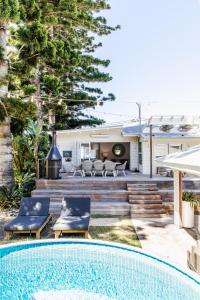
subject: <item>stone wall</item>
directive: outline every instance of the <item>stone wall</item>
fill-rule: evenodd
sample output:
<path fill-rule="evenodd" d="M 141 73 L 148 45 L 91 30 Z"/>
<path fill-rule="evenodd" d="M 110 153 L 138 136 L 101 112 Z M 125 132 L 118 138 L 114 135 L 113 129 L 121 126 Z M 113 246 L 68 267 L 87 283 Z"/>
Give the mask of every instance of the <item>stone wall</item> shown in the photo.
<path fill-rule="evenodd" d="M 5 185 L 9 185 L 12 183 L 13 177 L 12 157 L 12 144 L 10 128 L 10 123 L 8 119 L 4 122 L 1 122 L 0 125 L 0 186 Z"/>

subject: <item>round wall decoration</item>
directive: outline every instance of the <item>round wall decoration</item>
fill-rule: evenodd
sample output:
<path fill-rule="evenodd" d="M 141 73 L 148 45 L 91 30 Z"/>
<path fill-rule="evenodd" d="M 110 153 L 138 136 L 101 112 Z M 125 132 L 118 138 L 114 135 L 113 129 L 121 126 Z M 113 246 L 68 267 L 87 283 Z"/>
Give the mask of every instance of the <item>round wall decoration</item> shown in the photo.
<path fill-rule="evenodd" d="M 120 157 L 121 157 L 125 154 L 126 150 L 124 145 L 122 144 L 115 144 L 112 149 L 112 152 L 115 156 Z"/>

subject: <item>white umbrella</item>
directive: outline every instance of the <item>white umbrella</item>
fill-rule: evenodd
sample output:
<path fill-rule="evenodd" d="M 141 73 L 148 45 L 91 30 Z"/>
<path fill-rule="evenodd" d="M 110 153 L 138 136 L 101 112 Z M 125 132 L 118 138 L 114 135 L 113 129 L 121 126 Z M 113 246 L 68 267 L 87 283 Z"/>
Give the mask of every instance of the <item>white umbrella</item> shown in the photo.
<path fill-rule="evenodd" d="M 182 172 L 185 172 L 200 176 L 200 145 L 193 147 L 188 150 L 174 153 L 166 156 L 161 157 L 155 160 L 159 163 L 159 164 Z"/>

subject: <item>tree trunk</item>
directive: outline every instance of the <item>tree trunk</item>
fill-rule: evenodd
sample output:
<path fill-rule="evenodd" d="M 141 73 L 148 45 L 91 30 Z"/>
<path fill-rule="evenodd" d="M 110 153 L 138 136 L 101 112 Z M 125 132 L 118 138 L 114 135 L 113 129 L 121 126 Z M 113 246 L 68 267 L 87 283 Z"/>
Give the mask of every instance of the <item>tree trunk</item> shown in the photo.
<path fill-rule="evenodd" d="M 10 128 L 10 123 L 9 118 L 5 118 L 7 119 L 1 123 L 0 124 L 0 186 L 3 185 L 9 186 L 13 181 L 13 174 L 12 155 L 12 142 Z"/>
<path fill-rule="evenodd" d="M 35 79 L 36 88 L 37 88 L 35 95 L 35 103 L 37 107 L 37 123 L 41 125 L 42 127 L 43 123 L 43 120 L 42 105 L 41 93 L 40 80 L 40 72 L 39 63 L 36 68 Z"/>
<path fill-rule="evenodd" d="M 5 117 L 5 120 L 0 123 L 0 186 L 3 185 L 9 185 L 12 183 L 13 179 L 12 152 L 12 143 L 10 127 L 10 122 L 9 118 Z M 7 40 L 6 23 L 0 23 L 0 45 L 4 51 L 4 55 L 2 60 L 0 60 L 0 98 L 6 96 L 8 91 L 8 86 L 7 82 L 6 77 L 8 73 L 8 62 L 6 52 Z M 3 110 L 3 105 L 0 105 L 0 109 Z"/>

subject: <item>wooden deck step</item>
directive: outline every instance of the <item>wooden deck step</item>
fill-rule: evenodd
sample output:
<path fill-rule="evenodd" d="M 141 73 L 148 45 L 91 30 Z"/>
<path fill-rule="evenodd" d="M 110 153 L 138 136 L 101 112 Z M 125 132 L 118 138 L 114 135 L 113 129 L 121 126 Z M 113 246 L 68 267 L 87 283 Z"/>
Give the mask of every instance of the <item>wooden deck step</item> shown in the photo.
<path fill-rule="evenodd" d="M 121 189 L 126 190 L 126 182 L 120 180 L 109 178 L 109 181 L 106 177 L 106 179 L 102 178 L 85 178 L 79 179 L 75 178 L 71 178 L 71 179 L 48 180 L 44 179 L 40 179 L 36 181 L 36 189 L 60 189 L 73 190 L 77 190 L 77 186 L 78 187 L 82 190 L 86 189 L 91 189 L 95 190 L 100 189 L 100 190 L 104 189 L 111 190 L 117 190 Z"/>
<path fill-rule="evenodd" d="M 128 194 L 133 195 L 160 195 L 160 192 L 157 190 L 150 190 L 146 189 L 148 190 L 128 190 Z"/>
<path fill-rule="evenodd" d="M 155 184 L 135 184 L 131 183 L 133 184 L 127 184 L 127 188 L 157 188 L 157 185 Z"/>
<path fill-rule="evenodd" d="M 160 191 L 156 188 L 128 188 L 126 189 L 130 192 L 137 192 L 139 193 L 142 192 L 140 193 L 145 192 L 143 193 L 148 192 L 158 192 Z"/>
<path fill-rule="evenodd" d="M 131 216 L 134 217 L 152 217 L 156 215 L 156 217 L 159 217 L 165 214 L 166 214 L 166 210 L 164 206 L 162 204 L 162 200 L 161 195 L 156 184 L 127 184 L 128 194 L 129 203 L 131 204 Z"/>
<path fill-rule="evenodd" d="M 151 185 L 156 186 L 157 186 L 157 183 L 155 182 L 149 182 L 142 181 L 138 182 L 135 182 L 127 183 L 127 185 L 138 186 L 153 186 Z"/>
<path fill-rule="evenodd" d="M 157 218 L 164 218 L 169 216 L 168 214 L 164 213 L 160 214 L 131 214 L 131 216 L 134 220 L 134 218 L 137 219 L 135 218 L 139 219 L 148 218 L 146 219 Z"/>
<path fill-rule="evenodd" d="M 116 201 L 127 202 L 128 198 L 127 191 L 125 190 L 58 190 L 43 189 L 39 189 L 32 191 L 32 197 L 37 197 L 41 196 L 50 197 L 51 199 L 55 198 L 72 197 L 90 197 L 92 202 L 93 201 Z"/>
<path fill-rule="evenodd" d="M 133 210 L 137 210 L 138 211 L 142 209 L 142 210 L 147 209 L 147 210 L 150 209 L 163 209 L 163 205 L 158 203 L 159 204 L 152 203 L 154 204 L 149 203 L 151 204 L 148 203 L 142 204 L 142 207 L 141 206 L 141 204 L 135 204 L 135 203 L 131 205 L 131 209 Z"/>
<path fill-rule="evenodd" d="M 153 200 L 148 200 L 144 199 L 146 200 L 141 199 L 143 200 L 139 199 L 132 199 L 134 200 L 129 199 L 129 203 L 132 204 L 138 204 L 142 205 L 143 204 L 162 204 L 162 201 L 160 200 L 155 199 Z"/>
<path fill-rule="evenodd" d="M 91 202 L 91 214 L 94 215 L 98 215 L 96 214 L 103 215 L 112 215 L 121 216 L 130 215 L 130 204 L 129 204 L 126 202 L 122 203 L 116 202 L 111 202 L 109 201 L 104 203 L 100 202 Z M 57 215 L 59 215 L 61 210 L 61 206 L 62 200 L 58 201 L 55 202 L 54 199 L 51 199 L 50 204 L 50 213 Z"/>
<path fill-rule="evenodd" d="M 161 196 L 159 195 L 153 195 L 155 194 L 151 195 L 147 194 L 149 195 L 144 195 L 138 194 L 140 195 L 134 194 L 133 195 L 131 194 L 128 195 L 130 201 L 131 200 L 135 200 L 133 199 L 138 200 L 160 200 L 161 202 Z"/>

